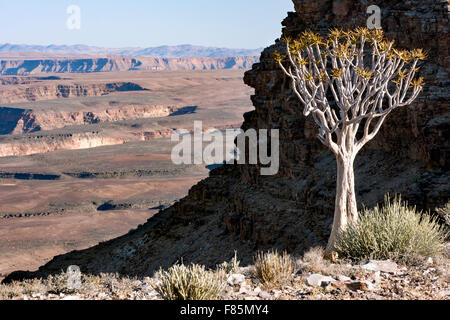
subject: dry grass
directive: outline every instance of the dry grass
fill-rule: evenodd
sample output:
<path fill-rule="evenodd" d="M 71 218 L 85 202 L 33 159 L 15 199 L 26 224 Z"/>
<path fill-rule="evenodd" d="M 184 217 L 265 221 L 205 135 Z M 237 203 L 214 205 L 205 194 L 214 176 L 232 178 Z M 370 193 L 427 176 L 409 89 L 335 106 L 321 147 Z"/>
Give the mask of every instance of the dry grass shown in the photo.
<path fill-rule="evenodd" d="M 308 250 L 301 259 L 299 259 L 296 261 L 298 272 L 303 273 L 303 272 L 316 273 L 324 275 L 332 276 L 337 275 L 351 275 L 352 269 L 344 262 L 346 261 L 341 261 L 341 263 L 332 263 L 327 259 L 325 259 L 325 249 L 322 247 L 315 247 Z"/>
<path fill-rule="evenodd" d="M 180 265 L 174 265 L 166 271 L 160 270 L 159 275 L 161 279 L 160 283 L 153 288 L 161 295 L 164 300 L 216 300 L 224 290 L 226 286 L 226 275 L 224 271 L 220 270 L 215 272 L 206 270 L 204 266 L 196 265 L 195 264 L 190 266 Z"/>
<path fill-rule="evenodd" d="M 407 203 L 401 201 L 401 198 L 397 197 L 391 202 L 387 196 L 382 207 L 377 206 L 373 209 L 364 209 L 357 223 L 350 223 L 346 230 L 339 234 L 336 246 L 336 250 L 340 256 L 355 261 L 360 261 L 364 259 L 377 259 L 382 260 L 391 259 L 400 263 L 413 264 L 422 261 L 424 257 L 433 257 L 443 253 L 446 236 L 444 229 L 435 218 L 423 213 L 419 212 L 414 208 L 408 207 Z"/>
<path fill-rule="evenodd" d="M 295 268 L 295 264 L 292 259 L 291 256 L 284 252 L 280 254 L 276 251 L 272 251 L 267 253 L 259 252 L 254 259 L 255 269 L 255 276 L 264 284 L 269 287 L 279 286 L 284 284 L 291 280 Z"/>
<path fill-rule="evenodd" d="M 6 285 L 0 285 L 0 300 L 5 300 L 24 299 L 26 296 L 30 298 L 41 296 L 46 299 L 50 299 L 54 296 L 65 295 L 75 295 L 82 296 L 88 299 L 102 297 L 106 299 L 120 300 L 125 299 L 145 299 L 149 292 L 142 289 L 142 282 L 132 278 L 122 277 L 117 274 L 101 274 L 97 276 L 81 274 L 81 287 L 77 289 L 72 289 L 68 287 L 68 278 L 67 273 L 63 272 L 59 274 L 51 276 L 45 279 L 39 279 L 25 280 L 20 282 L 16 282 Z"/>
<path fill-rule="evenodd" d="M 223 271 L 227 274 L 238 273 L 239 271 L 240 262 L 237 257 L 237 251 L 235 251 L 234 255 L 230 262 L 228 262 L 226 261 L 219 265 L 217 267 L 218 270 L 222 270 Z"/>
<path fill-rule="evenodd" d="M 440 217 L 446 224 L 448 226 L 450 226 L 450 202 L 446 202 L 448 203 L 444 206 L 436 210 L 437 213 Z"/>

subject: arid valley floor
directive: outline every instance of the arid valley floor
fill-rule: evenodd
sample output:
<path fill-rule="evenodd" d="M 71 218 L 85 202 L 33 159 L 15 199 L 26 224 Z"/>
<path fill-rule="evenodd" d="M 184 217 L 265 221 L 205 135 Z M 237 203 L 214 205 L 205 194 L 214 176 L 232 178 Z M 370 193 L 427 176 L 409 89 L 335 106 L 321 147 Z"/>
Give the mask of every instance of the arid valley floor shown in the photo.
<path fill-rule="evenodd" d="M 208 175 L 209 170 L 203 165 L 188 165 L 176 166 L 172 163 L 170 155 L 174 143 L 169 139 L 174 129 L 192 129 L 194 120 L 202 120 L 204 128 L 238 128 L 243 120 L 242 114 L 252 109 L 250 96 L 254 90 L 243 84 L 243 70 L 214 70 L 210 71 L 134 71 L 91 73 L 36 74 L 25 76 L 0 76 L 0 101 L 0 276 L 15 270 L 35 270 L 55 256 L 72 250 L 87 248 L 100 242 L 122 235 L 135 228 L 161 209 L 186 195 L 189 188 Z"/>

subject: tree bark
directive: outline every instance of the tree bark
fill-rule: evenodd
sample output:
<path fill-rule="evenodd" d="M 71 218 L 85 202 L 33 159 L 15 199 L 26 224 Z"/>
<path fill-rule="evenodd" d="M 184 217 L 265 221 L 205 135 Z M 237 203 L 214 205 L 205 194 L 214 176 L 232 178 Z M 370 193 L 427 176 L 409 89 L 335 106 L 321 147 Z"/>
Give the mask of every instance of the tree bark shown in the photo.
<path fill-rule="evenodd" d="M 334 247 L 339 231 L 345 229 L 350 221 L 356 222 L 358 219 L 358 215 L 355 191 L 354 172 L 354 155 L 346 156 L 337 155 L 337 178 L 336 195 L 334 219 L 331 235 L 328 242 L 326 253 L 330 253 L 334 251 Z"/>

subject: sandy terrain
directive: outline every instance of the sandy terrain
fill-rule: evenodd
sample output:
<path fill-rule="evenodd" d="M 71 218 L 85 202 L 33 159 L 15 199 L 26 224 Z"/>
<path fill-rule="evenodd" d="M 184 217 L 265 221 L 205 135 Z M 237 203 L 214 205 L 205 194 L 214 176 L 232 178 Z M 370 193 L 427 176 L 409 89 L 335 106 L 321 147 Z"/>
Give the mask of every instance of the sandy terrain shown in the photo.
<path fill-rule="evenodd" d="M 174 129 L 192 129 L 194 120 L 203 120 L 204 129 L 211 127 L 220 128 L 239 127 L 243 120 L 242 114 L 252 109 L 249 97 L 253 91 L 242 83 L 243 70 L 219 70 L 218 71 L 150 72 L 141 71 L 82 74 L 34 75 L 27 77 L 0 77 L 3 82 L 13 82 L 0 88 L 0 106 L 12 110 L 27 110 L 25 116 L 0 120 L 17 130 L 12 134 L 0 135 L 0 151 L 13 150 L 18 156 L 0 157 L 0 275 L 15 270 L 33 270 L 55 256 L 69 251 L 82 249 L 124 234 L 141 224 L 160 209 L 185 196 L 191 187 L 209 174 L 206 165 L 173 165 L 170 155 L 174 143 L 169 140 Z M 134 114 L 131 106 L 169 106 L 175 108 L 171 114 L 152 115 L 148 117 Z M 98 88 L 107 88 L 110 83 L 131 83 L 146 90 L 103 92 Z M 72 119 L 80 112 L 90 113 L 89 121 L 67 126 L 65 117 Z M 91 114 L 107 111 L 111 118 L 94 119 Z M 69 93 L 65 98 L 52 89 L 63 87 Z M 113 110 L 122 110 L 122 114 L 111 116 Z M 34 116 L 34 127 L 30 125 L 30 115 Z M 90 144 L 99 147 L 89 149 Z"/>
<path fill-rule="evenodd" d="M 99 213 L 81 213 L 62 216 L 52 216 L 8 219 L 0 221 L 0 247 L 1 251 L 0 264 L 1 275 L 20 269 L 28 269 L 33 270 L 47 262 L 54 256 L 71 251 L 89 247 L 98 243 L 121 235 L 143 223 L 158 210 L 127 210 L 125 211 L 112 211 Z"/>

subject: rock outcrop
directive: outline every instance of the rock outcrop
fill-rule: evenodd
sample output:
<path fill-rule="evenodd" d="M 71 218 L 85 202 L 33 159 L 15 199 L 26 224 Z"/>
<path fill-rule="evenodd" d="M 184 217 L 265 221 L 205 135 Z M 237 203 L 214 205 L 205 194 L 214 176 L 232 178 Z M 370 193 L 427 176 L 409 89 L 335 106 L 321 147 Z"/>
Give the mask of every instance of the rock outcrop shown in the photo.
<path fill-rule="evenodd" d="M 145 118 L 151 118 L 164 117 L 168 116 L 177 110 L 177 107 L 169 106 L 139 105 L 127 105 L 118 107 L 95 108 L 90 111 L 73 111 L 45 112 L 34 112 L 33 110 L 14 108 L 0 107 L 0 124 L 2 127 L 0 134 L 20 134 L 34 132 L 44 130 L 51 130 L 76 125 L 85 125 L 106 122 L 112 122 Z"/>
<path fill-rule="evenodd" d="M 76 56 L 71 58 L 56 58 L 34 59 L 12 58 L 0 58 L 0 75 L 23 75 L 43 73 L 81 73 L 104 72 L 112 72 L 136 70 L 206 70 L 229 69 L 248 69 L 257 61 L 257 57 L 253 56 L 215 58 L 151 58 L 147 57 L 139 58 L 134 58 L 123 56 L 95 57 L 81 58 Z"/>
<path fill-rule="evenodd" d="M 0 157 L 15 156 L 24 156 L 28 155 L 52 152 L 62 150 L 74 150 L 94 148 L 96 147 L 122 144 L 130 140 L 129 139 L 118 137 L 111 137 L 95 132 L 91 132 L 87 133 L 83 133 L 69 134 L 57 136 L 53 135 L 46 138 L 39 136 L 29 137 L 26 142 L 22 141 L 0 142 Z"/>
<path fill-rule="evenodd" d="M 245 75 L 245 82 L 256 90 L 252 100 L 256 110 L 246 114 L 243 128 L 280 129 L 280 173 L 276 176 L 260 177 L 258 165 L 226 165 L 213 171 L 210 177 L 192 188 L 187 197 L 153 217 L 144 225 L 124 236 L 83 251 L 70 253 L 56 258 L 40 269 L 39 274 L 58 272 L 72 264 L 79 265 L 84 272 L 98 273 L 108 271 L 129 274 L 150 274 L 161 266 L 166 267 L 182 259 L 185 263 L 198 262 L 211 266 L 233 257 L 233 250 L 237 249 L 243 264 L 248 263 L 255 251 L 273 248 L 284 249 L 297 255 L 312 246 L 325 244 L 330 231 L 334 205 L 336 171 L 334 156 L 322 146 L 316 137 L 317 130 L 314 124 L 303 116 L 297 100 L 292 94 L 288 81 L 272 60 L 272 53 L 281 44 L 277 43 L 263 51 L 260 61 Z M 382 24 L 389 37 L 394 38 L 400 47 L 423 47 L 429 51 L 430 58 L 422 71 L 428 84 L 424 92 L 414 105 L 393 112 L 383 129 L 358 158 L 355 165 L 357 198 L 359 205 L 372 206 L 381 201 L 386 193 L 400 193 L 408 200 L 422 209 L 431 210 L 444 205 L 449 201 L 449 110 L 448 73 L 450 62 L 448 55 L 448 1 L 432 0 L 414 0 L 408 1 L 386 0 L 379 3 L 382 10 Z M 296 12 L 291 12 L 284 21 L 283 35 L 293 35 L 307 28 L 323 32 L 334 26 L 342 27 L 365 26 L 367 1 L 327 0 L 294 0 Z"/>
<path fill-rule="evenodd" d="M 0 138 L 0 157 L 14 157 L 48 153 L 56 151 L 67 150 L 76 150 L 123 144 L 130 142 L 147 141 L 164 138 L 170 138 L 174 132 L 174 128 L 134 128 L 132 125 L 129 129 L 122 132 L 112 129 L 99 128 L 89 131 L 89 127 L 83 127 L 73 130 L 63 131 L 57 130 L 45 132 L 36 132 L 24 135 L 6 135 Z M 137 119 L 140 114 L 141 118 L 152 118 L 170 114 L 165 110 L 172 110 L 172 107 L 159 107 L 155 106 L 153 110 L 147 106 L 147 112 L 137 109 L 121 108 L 114 111 L 99 113 L 89 113 L 89 117 L 81 117 L 79 113 L 74 113 L 61 120 L 61 114 L 56 115 L 57 121 L 52 120 L 55 116 L 43 119 L 51 126 L 68 124 L 67 125 L 75 124 L 71 121 L 78 119 L 80 123 L 88 125 L 94 123 Z M 203 133 L 209 130 L 219 130 L 234 129 L 239 127 L 240 123 L 211 127 L 207 126 L 203 128 Z M 192 134 L 194 129 L 186 127 Z M 6 175 L 16 180 L 16 176 Z M 23 127 L 17 127 L 16 130 L 23 130 Z M 34 128 L 39 131 L 40 125 Z M 17 121 L 22 125 L 22 120 Z M 0 178 L 2 178 L 2 172 L 0 172 Z M 31 129 L 27 125 L 26 129 Z"/>
<path fill-rule="evenodd" d="M 99 84 L 63 84 L 53 83 L 49 84 L 41 83 L 33 83 L 33 78 L 28 79 L 12 77 L 6 77 L 1 80 L 6 84 L 26 84 L 27 80 L 32 85 L 22 86 L 10 86 L 0 89 L 0 103 L 5 104 L 21 102 L 25 102 L 46 100 L 64 98 L 85 97 L 102 96 L 117 92 L 132 91 L 145 91 L 146 89 L 137 84 L 130 82 L 115 82 Z"/>

